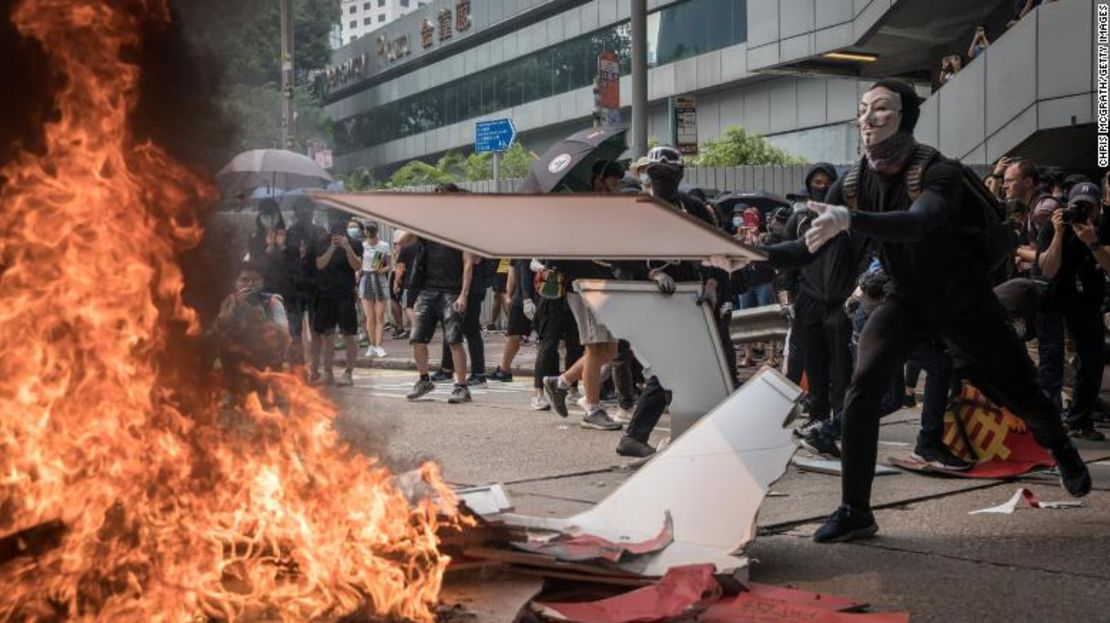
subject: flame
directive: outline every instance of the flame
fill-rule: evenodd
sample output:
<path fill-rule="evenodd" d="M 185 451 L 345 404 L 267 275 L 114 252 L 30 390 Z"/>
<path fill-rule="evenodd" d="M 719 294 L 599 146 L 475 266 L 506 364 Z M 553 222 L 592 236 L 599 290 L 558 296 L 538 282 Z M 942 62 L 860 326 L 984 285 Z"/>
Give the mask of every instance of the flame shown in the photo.
<path fill-rule="evenodd" d="M 59 118 L 45 127 L 45 153 L 23 152 L 0 173 L 0 332 L 0 537 L 59 520 L 65 527 L 59 546 L 0 564 L 0 619 L 160 620 L 308 620 L 337 618 L 355 611 L 430 622 L 448 558 L 437 551 L 440 508 L 428 499 L 412 505 L 392 482 L 390 472 L 370 458 L 349 455 L 332 428 L 335 406 L 291 375 L 267 374 L 263 378 L 287 403 L 280 411 L 251 396 L 239 427 L 222 425 L 212 392 L 183 375 L 174 357 L 179 340 L 196 340 L 201 332 L 196 314 L 182 301 L 183 274 L 175 258 L 199 243 L 198 210 L 216 197 L 210 183 L 175 162 L 156 145 L 137 141 L 127 121 L 138 100 L 139 68 L 124 60 L 128 50 L 140 47 L 143 24 L 169 22 L 166 0 L 24 0 L 11 15 L 21 34 L 39 41 L 65 83 L 55 95 Z M 441 499 L 452 500 L 434 465 L 425 465 L 421 473 Z"/>

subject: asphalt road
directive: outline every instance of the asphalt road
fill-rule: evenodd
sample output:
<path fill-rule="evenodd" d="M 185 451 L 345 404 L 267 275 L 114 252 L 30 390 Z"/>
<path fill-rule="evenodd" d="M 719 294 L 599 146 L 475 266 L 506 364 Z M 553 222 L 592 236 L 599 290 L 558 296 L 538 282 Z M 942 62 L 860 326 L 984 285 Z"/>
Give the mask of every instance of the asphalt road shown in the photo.
<path fill-rule="evenodd" d="M 1083 508 L 1062 510 L 1021 510 L 1011 515 L 969 515 L 968 511 L 1004 503 L 1020 485 L 1032 488 L 1042 500 L 1069 499 L 1051 479 L 1033 478 L 1021 483 L 937 478 L 904 473 L 876 478 L 875 497 L 879 537 L 858 544 L 816 545 L 808 538 L 822 519 L 835 509 L 839 498 L 838 476 L 801 472 L 792 466 L 772 490 L 782 495 L 765 499 L 759 517 L 760 535 L 746 552 L 756 561 L 751 570 L 752 580 L 826 592 L 870 603 L 876 610 L 906 610 L 918 621 L 1110 621 L 1105 601 L 1110 583 L 1110 442 L 1080 442 L 1082 454 L 1092 465 L 1096 486 Z M 404 398 L 416 375 L 404 369 L 358 369 L 355 387 L 329 390 L 342 410 L 338 426 L 354 447 L 381 456 L 397 470 L 408 469 L 429 458 L 442 464 L 446 479 L 455 484 L 505 483 L 519 513 L 567 517 L 601 500 L 632 473 L 629 461 L 613 452 L 620 434 L 579 428 L 580 411 L 565 420 L 550 412 L 532 412 L 527 405 L 533 379 L 519 376 L 512 384 L 493 383 L 473 391 L 473 404 L 447 405 L 447 383 L 423 400 L 412 404 Z M 906 409 L 884 420 L 879 457 L 910 453 L 917 428 L 917 409 Z M 727 495 L 728 482 L 705 482 L 714 494 Z M 665 417 L 651 443 L 667 435 Z"/>

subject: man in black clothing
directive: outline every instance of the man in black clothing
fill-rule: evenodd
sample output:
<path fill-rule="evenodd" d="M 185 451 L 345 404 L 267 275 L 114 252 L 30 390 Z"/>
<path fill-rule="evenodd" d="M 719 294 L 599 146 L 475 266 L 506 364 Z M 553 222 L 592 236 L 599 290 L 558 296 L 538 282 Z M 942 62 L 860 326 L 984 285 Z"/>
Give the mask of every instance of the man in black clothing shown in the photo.
<path fill-rule="evenodd" d="M 394 337 L 398 339 L 408 339 L 414 320 L 414 314 L 413 310 L 415 301 L 419 292 L 412 285 L 412 276 L 415 259 L 420 249 L 419 243 L 411 238 L 407 243 L 400 247 L 395 264 L 392 287 L 395 294 L 399 299 L 407 320 L 408 329 L 402 331 Z M 404 232 L 400 232 L 396 240 L 405 240 Z"/>
<path fill-rule="evenodd" d="M 307 316 L 310 329 L 309 336 L 310 353 L 312 357 L 309 376 L 318 378 L 319 363 L 311 330 L 316 294 L 316 255 L 314 250 L 316 241 L 327 233 L 325 229 L 312 223 L 315 208 L 312 200 L 306 197 L 299 197 L 293 207 L 295 222 L 285 233 L 285 237 L 275 236 L 275 243 L 282 255 L 291 283 L 291 291 L 283 294 L 291 339 L 289 360 L 292 367 L 304 366 L 305 360 L 303 340 L 303 327 Z"/>
<path fill-rule="evenodd" d="M 480 319 L 482 304 L 495 276 L 496 260 L 480 259 L 472 267 L 472 283 L 469 291 L 466 311 L 463 316 L 462 329 L 469 356 L 469 375 L 467 379 L 468 386 L 486 385 L 484 341 Z M 448 342 L 444 339 L 442 344 L 441 367 L 429 377 L 434 381 L 449 380 L 453 374 L 453 361 Z"/>
<path fill-rule="evenodd" d="M 1042 308 L 1038 319 L 1039 361 L 1038 375 L 1041 386 L 1059 409 L 1061 402 L 1060 392 L 1063 386 L 1064 330 L 1065 324 L 1073 336 L 1078 358 L 1075 387 L 1071 405 L 1064 418 L 1073 436 L 1101 442 L 1105 436 L 1094 428 L 1091 414 L 1102 382 L 1104 329 L 1101 310 L 1105 292 L 1105 273 L 1110 271 L 1110 255 L 1106 246 L 1110 241 L 1110 236 L 1105 223 L 1099 223 L 1100 189 L 1096 184 L 1085 182 L 1074 185 L 1069 195 L 1067 207 L 1054 211 L 1049 222 L 1040 230 L 1037 242 L 1037 262 L 1041 275 L 1048 280 L 1048 287 L 1042 299 Z"/>
<path fill-rule="evenodd" d="M 511 367 L 523 341 L 532 333 L 533 327 L 532 323 L 536 312 L 535 294 L 533 282 L 533 274 L 529 266 L 529 260 L 518 259 L 510 262 L 505 288 L 509 298 L 509 307 L 506 345 L 501 362 L 490 375 L 489 379 L 504 382 L 511 382 L 513 378 Z M 536 395 L 542 396 L 542 386 Z"/>
<path fill-rule="evenodd" d="M 651 150 L 647 157 L 648 162 L 643 170 L 651 180 L 650 193 L 669 202 L 679 209 L 715 227 L 720 227 L 713 210 L 695 197 L 679 192 L 678 186 L 683 176 L 682 157 L 673 147 L 659 146 Z M 648 438 L 669 402 L 668 393 L 655 375 L 646 380 L 643 390 L 636 401 L 631 420 L 616 449 L 621 456 L 645 457 L 656 452 L 648 443 Z M 673 294 L 676 282 L 703 281 L 705 301 L 714 308 L 723 347 L 733 348 L 728 330 L 728 321 L 720 318 L 718 302 L 718 283 L 725 279 L 719 269 L 707 269 L 694 262 L 649 262 L 647 277 L 656 283 L 663 295 Z"/>
<path fill-rule="evenodd" d="M 860 336 L 856 368 L 845 396 L 842 451 L 842 504 L 813 536 L 816 542 L 833 542 L 873 536 L 878 530 L 869 505 L 876 461 L 881 401 L 893 375 L 919 343 L 936 335 L 943 338 L 955 357 L 970 364 L 969 379 L 987 395 L 1026 420 L 1037 442 L 1054 454 L 1065 490 L 1076 497 L 1088 494 L 1091 485 L 1090 474 L 1065 431 L 1053 405 L 1036 385 L 1035 369 L 992 290 L 979 238 L 966 234 L 964 227 L 981 207 L 965 197 L 963 172 L 958 163 L 939 157 L 924 170 L 916 199 L 911 198 L 906 176 L 907 165 L 918 150 L 912 131 L 919 115 L 920 100 L 911 86 L 896 80 L 880 80 L 861 99 L 858 119 L 864 156 L 854 194 L 845 195 L 843 179 L 832 187 L 825 202 L 808 204 L 818 215 L 805 235 L 806 249 L 813 254 L 843 232 L 871 238 L 879 244 L 883 265 L 893 279 L 893 291 L 873 312 Z M 855 210 L 843 206 L 855 202 Z"/>
<path fill-rule="evenodd" d="M 317 239 L 315 264 L 317 271 L 317 291 L 314 309 L 313 330 L 315 337 L 314 348 L 316 352 L 322 351 L 322 364 L 324 371 L 324 384 L 329 385 L 335 384 L 333 369 L 335 349 L 333 336 L 337 327 L 343 337 L 346 354 L 345 370 L 339 385 L 353 385 L 353 366 L 357 358 L 357 342 L 358 324 L 356 292 L 356 276 L 362 268 L 363 243 L 349 237 L 346 229 L 348 217 L 341 213 L 331 213 L 329 217 L 329 232 Z"/>

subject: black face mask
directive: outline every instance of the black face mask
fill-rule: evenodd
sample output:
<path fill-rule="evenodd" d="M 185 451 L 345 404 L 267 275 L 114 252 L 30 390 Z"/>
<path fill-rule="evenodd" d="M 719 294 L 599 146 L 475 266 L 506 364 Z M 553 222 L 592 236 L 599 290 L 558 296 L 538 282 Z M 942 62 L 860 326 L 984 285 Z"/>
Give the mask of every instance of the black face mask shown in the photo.
<path fill-rule="evenodd" d="M 678 197 L 679 178 L 667 177 L 651 177 L 651 184 L 652 192 L 659 197 L 668 200 L 672 200 Z"/>
<path fill-rule="evenodd" d="M 809 190 L 810 199 L 817 202 L 824 202 L 826 198 L 828 190 L 827 187 L 823 189 L 814 187 Z"/>

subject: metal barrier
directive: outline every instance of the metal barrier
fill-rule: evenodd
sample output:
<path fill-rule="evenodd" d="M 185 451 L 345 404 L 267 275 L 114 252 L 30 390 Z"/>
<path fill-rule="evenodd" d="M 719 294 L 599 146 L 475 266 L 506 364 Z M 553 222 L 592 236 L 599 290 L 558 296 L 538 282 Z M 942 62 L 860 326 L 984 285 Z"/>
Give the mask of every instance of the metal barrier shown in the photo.
<path fill-rule="evenodd" d="M 785 340 L 791 324 L 792 310 L 790 305 L 774 304 L 749 309 L 733 311 L 730 321 L 730 334 L 734 344 L 741 344 L 775 340 Z"/>

